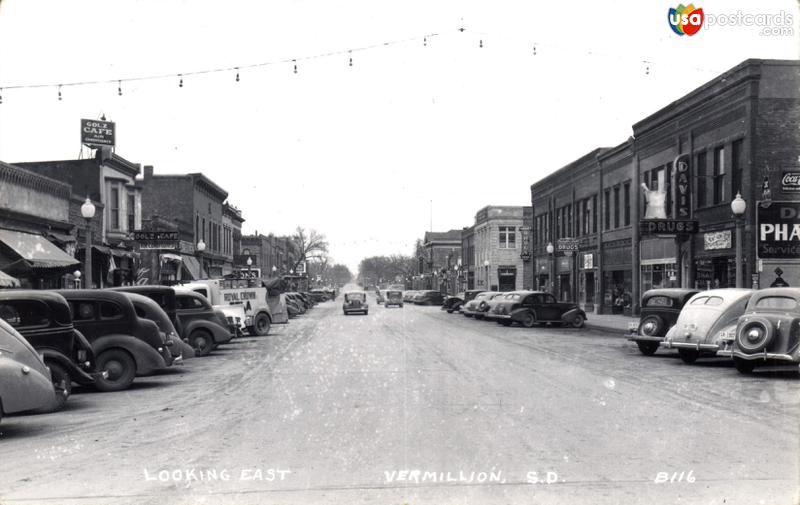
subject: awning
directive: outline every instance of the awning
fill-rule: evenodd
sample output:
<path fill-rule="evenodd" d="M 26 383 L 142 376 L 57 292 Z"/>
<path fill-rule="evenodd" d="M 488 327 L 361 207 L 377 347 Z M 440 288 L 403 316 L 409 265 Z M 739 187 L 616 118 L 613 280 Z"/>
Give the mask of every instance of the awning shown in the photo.
<path fill-rule="evenodd" d="M 20 287 L 20 282 L 15 278 L 7 274 L 0 270 L 0 288 L 13 288 Z"/>
<path fill-rule="evenodd" d="M 187 255 L 181 255 L 183 262 L 183 271 L 189 273 L 190 279 L 185 280 L 196 280 L 201 279 L 201 268 L 198 259 L 193 256 Z"/>
<path fill-rule="evenodd" d="M 56 241 L 64 244 L 69 243 L 73 243 L 77 242 L 77 238 L 73 235 L 58 233 L 50 231 L 52 232 L 48 232 L 48 237 Z"/>
<path fill-rule="evenodd" d="M 20 258 L 3 267 L 7 271 L 18 270 L 22 268 L 32 269 L 43 269 L 66 268 L 81 264 L 78 260 L 70 256 L 42 236 L 23 232 L 0 229 L 0 241 L 13 251 Z"/>
<path fill-rule="evenodd" d="M 181 255 L 168 253 L 161 253 L 160 256 L 161 262 L 171 261 L 178 262 L 182 262 L 183 258 L 182 259 Z"/>
<path fill-rule="evenodd" d="M 93 250 L 97 251 L 107 256 L 114 256 L 120 258 L 124 257 L 127 258 L 131 258 L 140 257 L 139 253 L 134 252 L 129 250 L 93 244 L 92 246 Z"/>

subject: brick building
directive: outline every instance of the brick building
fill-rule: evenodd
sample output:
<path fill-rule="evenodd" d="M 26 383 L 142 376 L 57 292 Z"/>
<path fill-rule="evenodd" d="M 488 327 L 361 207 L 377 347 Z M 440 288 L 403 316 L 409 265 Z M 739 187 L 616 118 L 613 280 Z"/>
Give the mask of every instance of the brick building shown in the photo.
<path fill-rule="evenodd" d="M 731 201 L 740 193 L 748 207 L 742 219 L 742 286 L 764 286 L 782 282 L 800 286 L 800 240 L 777 235 L 770 242 L 760 239 L 756 229 L 759 222 L 775 227 L 796 224 L 800 197 L 800 61 L 750 60 L 744 62 L 633 125 L 633 137 L 613 148 L 595 150 L 531 186 L 534 215 L 534 247 L 538 285 L 552 289 L 560 298 L 577 300 L 585 307 L 604 312 L 637 313 L 641 293 L 651 288 L 679 286 L 705 288 L 736 286 L 736 221 L 731 210 Z M 560 249 L 575 248 L 571 261 Z M 547 254 L 547 243 L 554 244 L 554 254 Z"/>
<path fill-rule="evenodd" d="M 293 253 L 293 249 L 288 243 L 289 237 L 278 237 L 272 234 L 266 235 L 260 234 L 256 231 L 255 235 L 246 235 L 241 237 L 241 246 L 239 255 L 235 259 L 235 265 L 239 268 L 246 268 L 247 258 L 250 258 L 252 263 L 251 267 L 260 269 L 262 279 L 287 274 L 293 267 L 296 260 Z"/>
<path fill-rule="evenodd" d="M 463 228 L 461 235 L 462 263 L 460 271 L 460 286 L 459 291 L 470 289 L 475 289 L 475 277 L 476 267 L 475 256 L 474 225 L 472 226 Z"/>
<path fill-rule="evenodd" d="M 475 289 L 502 291 L 520 290 L 525 288 L 524 277 L 525 262 L 523 253 L 529 250 L 523 239 L 527 240 L 528 234 L 524 227 L 525 208 L 521 206 L 487 206 L 477 211 L 473 227 L 474 241 Z"/>
<path fill-rule="evenodd" d="M 457 266 L 461 258 L 461 230 L 450 230 L 446 232 L 425 232 L 421 249 L 417 252 L 418 270 L 419 274 L 414 283 L 414 289 L 421 289 L 438 290 L 444 293 L 453 293 L 457 288 L 457 279 L 458 273 Z"/>

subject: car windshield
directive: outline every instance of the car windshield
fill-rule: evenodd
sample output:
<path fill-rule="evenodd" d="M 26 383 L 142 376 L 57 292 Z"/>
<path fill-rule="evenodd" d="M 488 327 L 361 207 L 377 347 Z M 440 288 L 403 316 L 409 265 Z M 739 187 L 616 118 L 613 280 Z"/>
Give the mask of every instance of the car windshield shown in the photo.
<path fill-rule="evenodd" d="M 797 300 L 791 297 L 781 296 L 767 296 L 759 299 L 756 303 L 755 307 L 758 309 L 788 310 L 796 309 L 798 306 Z"/>
<path fill-rule="evenodd" d="M 522 295 L 516 293 L 513 293 L 505 295 L 505 299 L 509 301 L 518 301 L 522 299 Z"/>
<path fill-rule="evenodd" d="M 366 297 L 364 293 L 346 293 L 345 296 L 346 301 L 364 301 Z"/>

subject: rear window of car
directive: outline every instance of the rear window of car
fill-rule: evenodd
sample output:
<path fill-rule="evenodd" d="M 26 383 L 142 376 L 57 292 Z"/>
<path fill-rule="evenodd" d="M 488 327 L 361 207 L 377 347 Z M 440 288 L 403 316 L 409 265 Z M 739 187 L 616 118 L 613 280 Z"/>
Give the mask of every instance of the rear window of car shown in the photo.
<path fill-rule="evenodd" d="M 714 306 L 718 306 L 724 303 L 723 297 L 715 296 L 702 296 L 691 301 L 691 305 L 701 305 Z"/>
<path fill-rule="evenodd" d="M 94 302 L 84 301 L 70 301 L 74 321 L 89 320 L 95 320 L 95 306 Z"/>
<path fill-rule="evenodd" d="M 107 302 L 100 302 L 100 315 L 102 319 L 117 319 L 122 318 L 123 312 L 121 307 L 115 303 Z"/>
<path fill-rule="evenodd" d="M 46 326 L 49 321 L 47 316 L 48 312 L 47 307 L 44 303 L 32 300 L 18 300 L 0 304 L 0 317 L 13 327 L 18 328 Z"/>
<path fill-rule="evenodd" d="M 505 296 L 505 299 L 512 301 L 517 301 L 521 299 L 521 295 L 517 294 L 509 294 Z"/>
<path fill-rule="evenodd" d="M 653 296 L 647 300 L 646 306 L 651 307 L 670 307 L 674 305 L 674 300 L 667 296 Z"/>
<path fill-rule="evenodd" d="M 200 299 L 190 296 L 178 296 L 177 301 L 179 308 L 184 309 L 198 309 L 205 307 Z"/>
<path fill-rule="evenodd" d="M 345 299 L 348 301 L 356 301 L 354 300 L 364 301 L 365 299 L 365 294 L 363 293 L 350 293 L 345 295 Z"/>
<path fill-rule="evenodd" d="M 764 309 L 770 309 L 791 310 L 798 307 L 798 303 L 794 298 L 782 296 L 767 296 L 759 299 L 754 307 Z"/>

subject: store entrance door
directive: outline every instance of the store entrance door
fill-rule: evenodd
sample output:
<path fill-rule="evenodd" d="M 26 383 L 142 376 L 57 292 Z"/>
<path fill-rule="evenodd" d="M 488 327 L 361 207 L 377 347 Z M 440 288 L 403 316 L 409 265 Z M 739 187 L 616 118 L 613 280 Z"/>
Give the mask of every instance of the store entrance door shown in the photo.
<path fill-rule="evenodd" d="M 568 274 L 559 274 L 559 301 L 572 301 L 571 298 L 572 289 L 570 279 L 571 281 L 571 275 L 567 273 Z"/>
<path fill-rule="evenodd" d="M 595 279 L 594 272 L 587 271 L 585 274 L 585 301 L 588 310 L 593 310 L 594 301 L 595 295 Z M 589 309 L 588 308 L 589 304 L 593 308 Z"/>
<path fill-rule="evenodd" d="M 503 292 L 508 291 L 514 291 L 516 288 L 516 268 L 498 268 L 499 286 L 499 291 Z"/>

